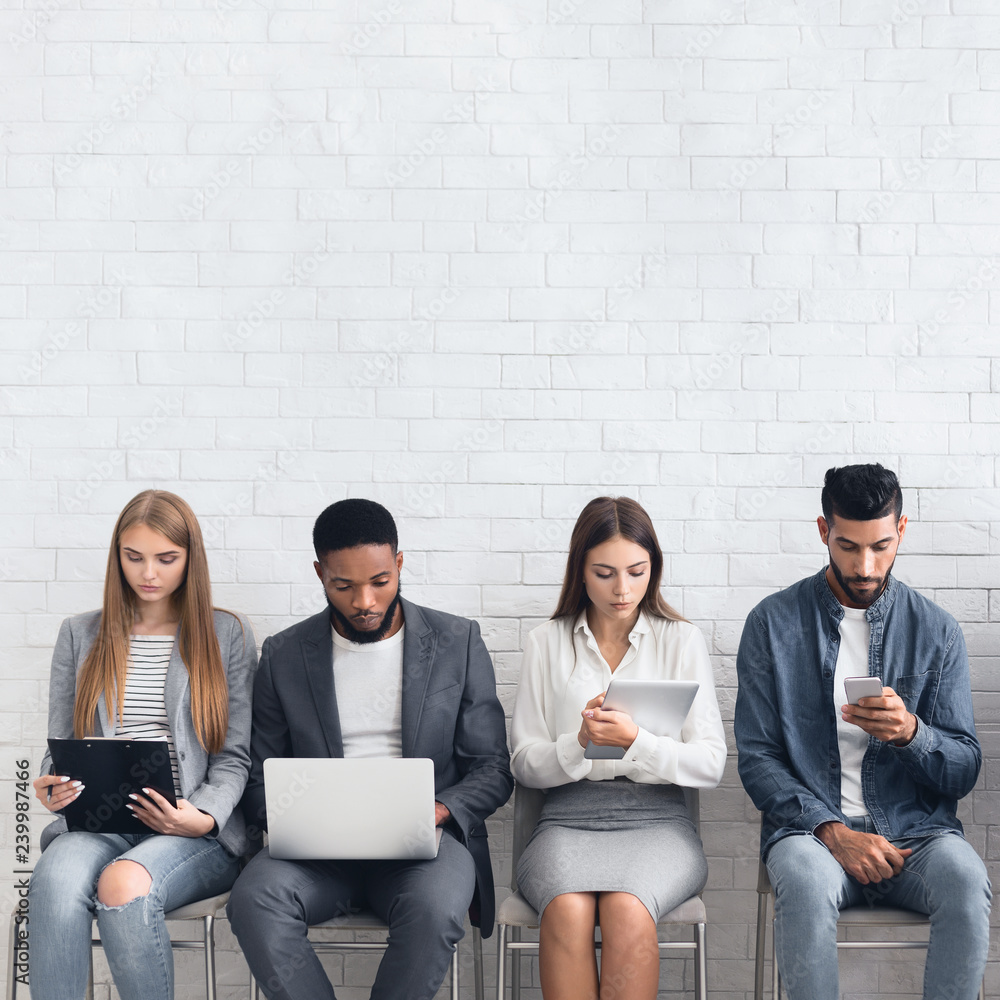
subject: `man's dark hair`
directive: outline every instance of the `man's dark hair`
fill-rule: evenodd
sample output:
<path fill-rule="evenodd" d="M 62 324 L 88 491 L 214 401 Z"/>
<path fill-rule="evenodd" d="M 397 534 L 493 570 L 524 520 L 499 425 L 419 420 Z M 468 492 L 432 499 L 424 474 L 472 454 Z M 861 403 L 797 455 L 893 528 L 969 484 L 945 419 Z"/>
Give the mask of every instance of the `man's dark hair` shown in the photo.
<path fill-rule="evenodd" d="M 902 494 L 897 475 L 879 464 L 861 464 L 829 469 L 826 473 L 821 499 L 823 514 L 829 524 L 834 515 L 846 520 L 863 521 L 875 520 L 893 514 L 898 522 L 902 512 Z"/>
<path fill-rule="evenodd" d="M 332 551 L 366 545 L 391 545 L 394 556 L 398 546 L 397 530 L 393 517 L 387 509 L 376 502 L 361 498 L 350 498 L 335 503 L 325 509 L 316 520 L 313 531 L 313 541 L 317 559 Z"/>

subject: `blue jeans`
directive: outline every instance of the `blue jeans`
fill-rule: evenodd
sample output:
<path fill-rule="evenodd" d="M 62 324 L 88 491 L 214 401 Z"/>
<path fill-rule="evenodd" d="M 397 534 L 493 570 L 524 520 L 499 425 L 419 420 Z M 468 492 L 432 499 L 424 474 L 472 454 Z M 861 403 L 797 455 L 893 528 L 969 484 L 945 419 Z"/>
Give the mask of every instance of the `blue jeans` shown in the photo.
<path fill-rule="evenodd" d="M 787 836 L 772 845 L 766 863 L 775 895 L 775 939 L 778 965 L 789 1000 L 836 1000 L 839 996 L 836 941 L 837 911 L 850 906 L 885 904 L 929 915 L 930 931 L 924 977 L 923 1000 L 974 1000 L 978 994 L 988 952 L 991 890 L 984 864 L 971 846 L 957 833 L 948 832 L 926 837 L 894 841 L 896 848 L 913 850 L 900 873 L 889 880 L 863 886 L 844 871 L 824 844 L 811 834 Z M 850 823 L 854 830 L 875 832 L 864 816 Z"/>
<path fill-rule="evenodd" d="M 229 890 L 238 873 L 238 862 L 214 839 L 148 834 L 107 834 L 68 832 L 56 837 L 40 856 L 29 885 L 30 942 L 29 963 L 31 1000 L 82 1000 L 86 992 L 93 917 L 97 919 L 100 936 L 121 1000 L 170 1000 L 173 996 L 173 958 L 163 912 Z M 152 879 L 149 893 L 114 908 L 96 901 L 97 880 L 106 865 L 121 858 L 138 862 Z"/>

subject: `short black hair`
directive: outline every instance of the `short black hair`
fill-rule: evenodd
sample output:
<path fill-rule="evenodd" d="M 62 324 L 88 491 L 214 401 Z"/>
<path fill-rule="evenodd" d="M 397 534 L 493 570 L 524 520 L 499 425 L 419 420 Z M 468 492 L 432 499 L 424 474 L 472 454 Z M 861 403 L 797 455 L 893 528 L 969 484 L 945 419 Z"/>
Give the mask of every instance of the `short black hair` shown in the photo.
<path fill-rule="evenodd" d="M 829 524 L 835 515 L 847 520 L 864 521 L 879 519 L 893 514 L 898 522 L 902 512 L 902 495 L 899 482 L 895 473 L 876 463 L 831 468 L 826 473 L 821 499 L 823 514 Z"/>
<path fill-rule="evenodd" d="M 393 517 L 385 507 L 372 500 L 360 498 L 350 498 L 335 503 L 326 508 L 316 520 L 313 531 L 313 541 L 317 559 L 332 551 L 366 545 L 390 545 L 395 556 L 398 545 L 397 529 Z"/>

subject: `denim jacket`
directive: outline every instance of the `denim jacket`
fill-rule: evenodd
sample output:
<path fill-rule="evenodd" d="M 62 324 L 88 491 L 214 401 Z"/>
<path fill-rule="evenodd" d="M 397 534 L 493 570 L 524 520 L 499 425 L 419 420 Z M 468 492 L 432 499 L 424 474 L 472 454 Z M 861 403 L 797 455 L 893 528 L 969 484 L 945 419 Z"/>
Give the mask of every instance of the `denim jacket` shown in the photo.
<path fill-rule="evenodd" d="M 751 612 L 744 627 L 737 660 L 739 686 L 735 714 L 735 735 L 739 753 L 738 768 L 744 786 L 762 815 L 761 854 L 783 836 L 808 833 L 826 821 L 846 821 L 840 807 L 841 768 L 837 734 L 838 705 L 833 700 L 834 676 L 839 647 L 839 626 L 845 612 L 828 585 L 825 570 L 765 599 Z M 981 765 L 981 751 L 975 732 L 967 655 L 963 635 L 954 617 L 890 575 L 886 590 L 865 612 L 870 625 L 869 674 L 895 690 L 918 720 L 917 736 L 903 748 L 870 737 L 861 770 L 862 798 L 878 833 L 891 841 L 963 828 L 956 815 L 957 801 L 974 787 Z"/>

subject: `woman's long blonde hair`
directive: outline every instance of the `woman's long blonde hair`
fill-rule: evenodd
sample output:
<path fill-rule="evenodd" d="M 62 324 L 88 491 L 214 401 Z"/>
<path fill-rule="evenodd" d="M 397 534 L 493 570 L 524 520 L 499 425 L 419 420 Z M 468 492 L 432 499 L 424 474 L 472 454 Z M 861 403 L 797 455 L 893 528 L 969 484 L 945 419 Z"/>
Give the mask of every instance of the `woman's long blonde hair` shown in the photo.
<path fill-rule="evenodd" d="M 98 635 L 78 675 L 74 714 L 74 733 L 80 739 L 95 732 L 95 715 L 102 693 L 110 715 L 115 705 L 119 721 L 123 716 L 129 639 L 135 620 L 137 597 L 122 572 L 120 549 L 123 534 L 135 526 L 144 525 L 168 538 L 172 544 L 187 550 L 187 565 L 183 582 L 170 598 L 180 620 L 179 652 L 189 673 L 192 721 L 199 742 L 208 753 L 218 753 L 223 746 L 228 725 L 228 690 L 215 626 L 208 567 L 200 526 L 190 506 L 174 493 L 146 489 L 126 504 L 115 525 L 106 568 L 102 613 Z"/>

